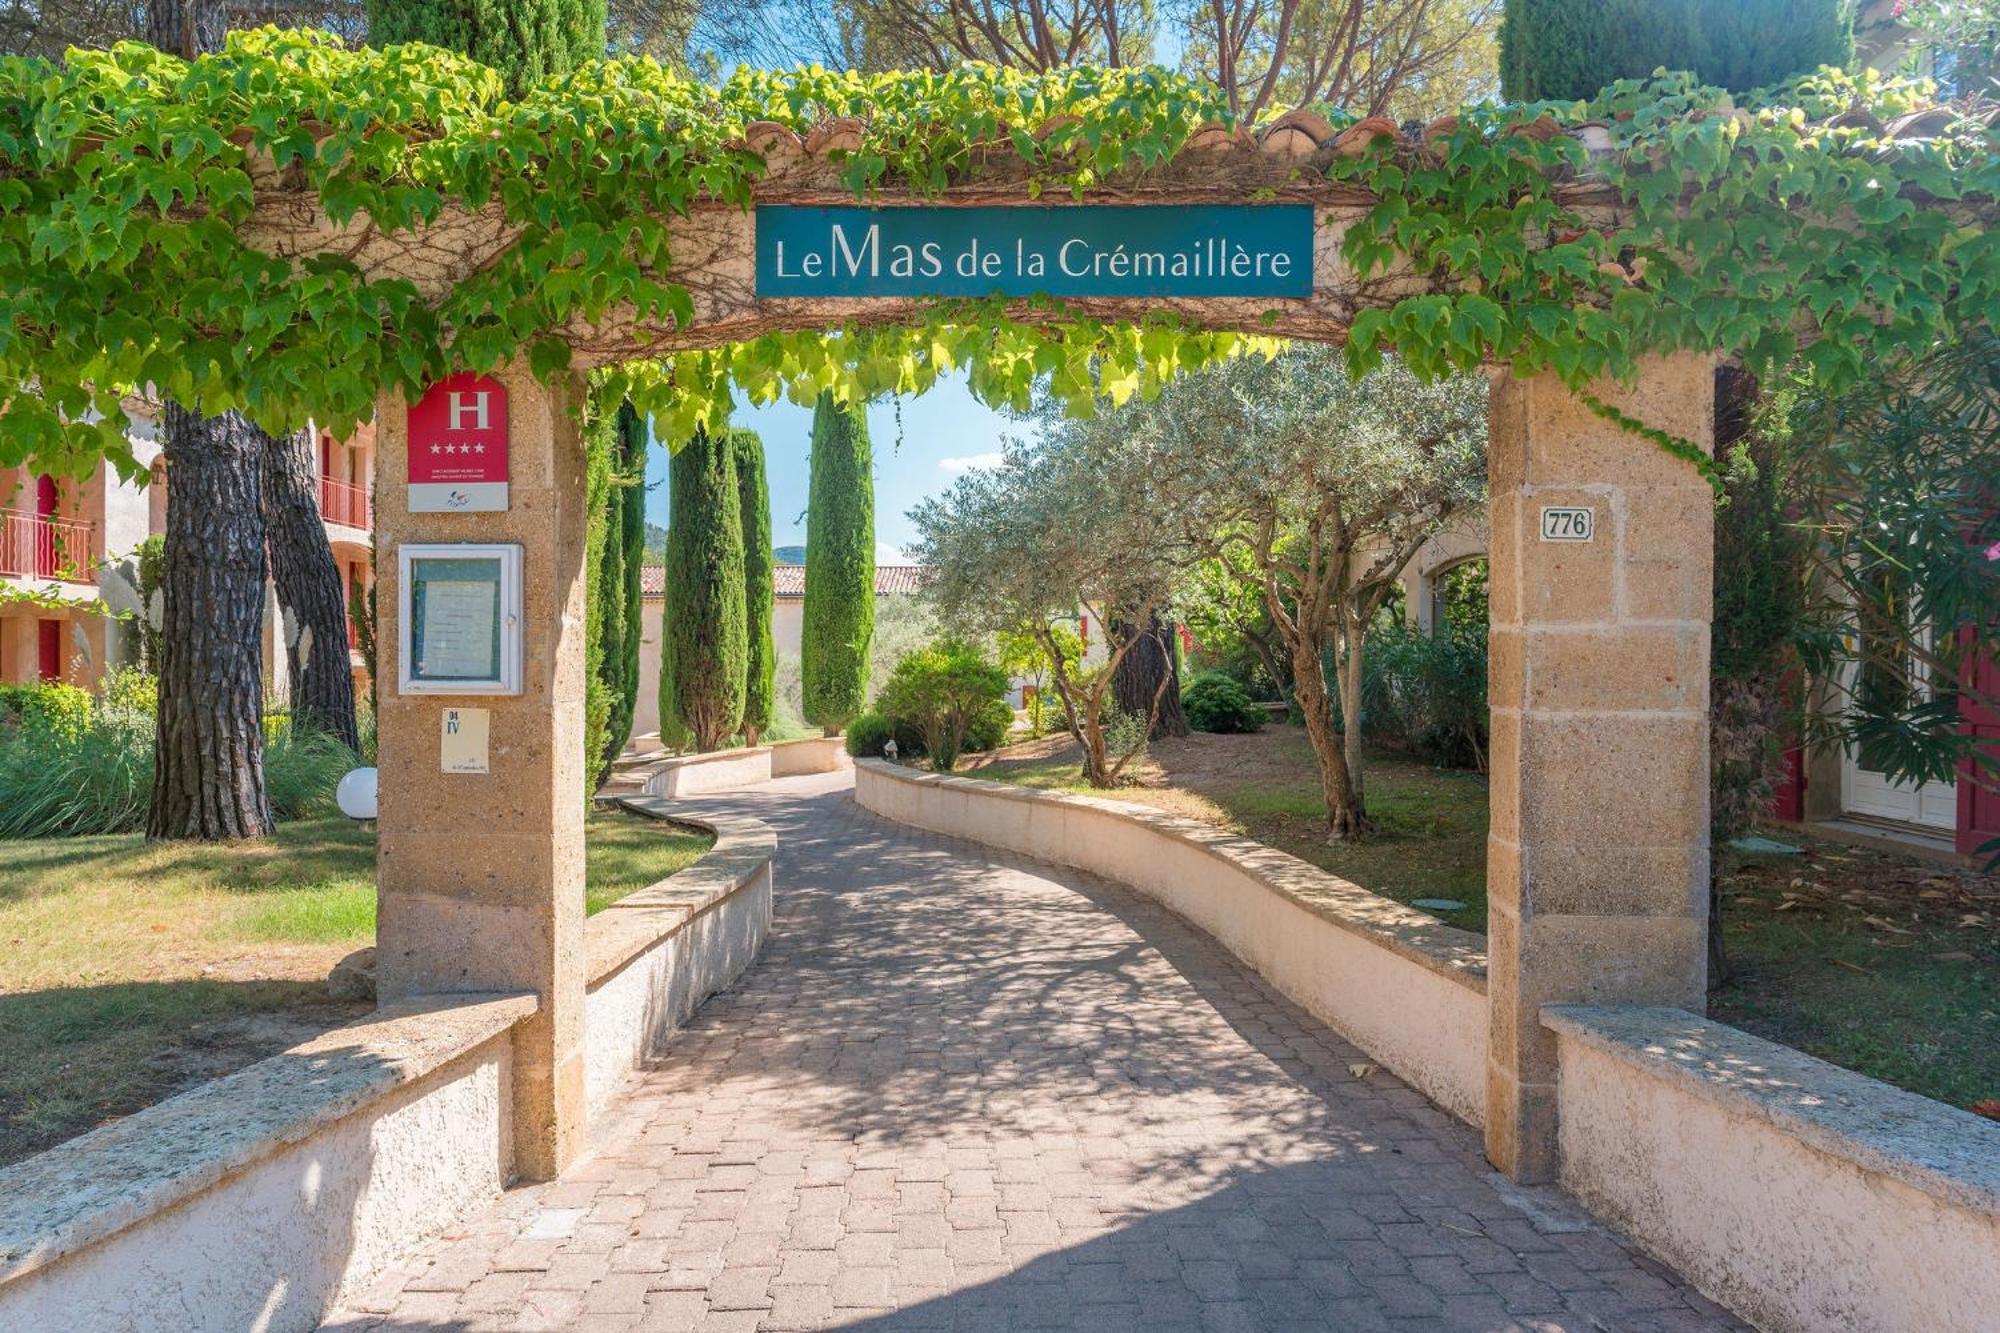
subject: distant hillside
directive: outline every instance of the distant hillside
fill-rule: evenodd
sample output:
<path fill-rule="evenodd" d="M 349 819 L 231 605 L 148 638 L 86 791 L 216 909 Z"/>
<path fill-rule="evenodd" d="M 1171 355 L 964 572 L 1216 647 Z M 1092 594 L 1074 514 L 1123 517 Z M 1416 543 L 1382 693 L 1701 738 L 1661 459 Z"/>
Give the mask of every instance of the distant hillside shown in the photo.
<path fill-rule="evenodd" d="M 805 563 L 806 548 L 802 545 L 774 546 L 773 551 L 774 562 L 781 564 L 792 564 L 801 565 Z"/>

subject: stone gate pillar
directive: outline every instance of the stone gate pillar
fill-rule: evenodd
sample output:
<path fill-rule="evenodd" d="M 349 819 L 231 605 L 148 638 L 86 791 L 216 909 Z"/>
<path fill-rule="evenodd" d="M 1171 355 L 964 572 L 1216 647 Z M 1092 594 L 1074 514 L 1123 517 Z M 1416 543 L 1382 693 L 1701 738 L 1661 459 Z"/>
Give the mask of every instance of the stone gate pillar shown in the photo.
<path fill-rule="evenodd" d="M 1707 711 L 1713 520 L 1713 493 L 1693 466 L 1594 414 L 1551 376 L 1519 380 L 1497 377 L 1490 407 L 1491 572 L 1490 593 L 1491 818 L 1488 853 L 1490 1000 L 1486 1141 L 1489 1160 L 1518 1181 L 1550 1180 L 1556 1168 L 1555 1043 L 1537 1018 L 1542 1005 L 1566 1002 L 1704 1007 L 1709 824 Z M 1633 389 L 1599 385 L 1599 398 L 1650 424 L 1707 447 L 1712 435 L 1713 366 L 1707 357 L 1680 356 L 1646 362 Z M 1577 519 L 1545 510 L 1589 510 L 1591 538 L 1575 541 Z"/>
<path fill-rule="evenodd" d="M 429 992 L 533 991 L 539 1011 L 514 1031 L 512 1113 L 518 1174 L 527 1179 L 550 1179 L 578 1152 L 585 1128 L 583 1048 L 584 784 L 585 463 L 578 422 L 571 410 L 582 391 L 580 383 L 540 384 L 522 365 L 495 374 L 508 391 L 509 508 L 499 513 L 409 513 L 407 407 L 399 395 L 385 393 L 378 403 L 377 531 L 379 800 L 377 989 L 383 1001 Z M 398 546 L 432 541 L 521 544 L 523 645 L 521 692 L 509 697 L 398 694 Z M 441 773 L 441 721 L 446 706 L 482 708 L 489 712 L 489 773 Z"/>

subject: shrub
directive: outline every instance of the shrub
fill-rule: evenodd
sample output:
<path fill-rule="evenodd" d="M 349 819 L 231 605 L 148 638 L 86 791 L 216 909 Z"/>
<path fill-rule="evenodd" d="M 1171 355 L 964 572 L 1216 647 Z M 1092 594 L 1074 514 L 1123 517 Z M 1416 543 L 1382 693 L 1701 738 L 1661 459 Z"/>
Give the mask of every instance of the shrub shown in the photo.
<path fill-rule="evenodd" d="M 107 674 L 101 686 L 99 706 L 107 714 L 124 713 L 150 722 L 156 717 L 158 700 L 158 679 L 137 668 L 125 667 Z"/>
<path fill-rule="evenodd" d="M 1852 18 L 1843 0 L 1507 0 L 1499 30 L 1502 94 L 1511 101 L 1588 99 L 1617 78 L 1648 78 L 1657 67 L 1693 71 L 1705 82 L 1743 93 L 1825 65 L 1844 66 L 1853 56 Z"/>
<path fill-rule="evenodd" d="M 57 714 L 58 724 L 39 721 L 20 726 L 0 744 L 0 838 L 35 838 L 140 832 L 145 828 L 154 770 L 154 681 L 140 672 L 126 670 L 108 677 L 102 707 L 88 708 L 89 694 L 64 685 L 59 689 L 83 696 L 86 706 L 79 718 L 73 698 L 46 685 L 0 693 L 0 711 L 23 694 L 53 694 L 69 712 Z M 282 711 L 265 717 L 264 783 L 274 812 L 279 819 L 311 818 L 335 813 L 334 791 L 341 777 L 361 761 L 331 733 L 294 728 Z"/>
<path fill-rule="evenodd" d="M 0 726 L 18 728 L 22 733 L 76 735 L 91 725 L 95 708 L 93 696 L 83 689 L 60 682 L 45 681 L 21 685 L 0 685 Z"/>
<path fill-rule="evenodd" d="M 1254 732 L 1262 726 L 1265 714 L 1251 699 L 1241 683 L 1229 675 L 1219 672 L 1203 672 L 1194 677 L 1182 692 L 1182 706 L 1189 725 L 1196 731 L 1231 734 Z"/>
<path fill-rule="evenodd" d="M 974 716 L 966 734 L 963 750 L 968 753 L 980 753 L 997 749 L 1004 745 L 1014 723 L 1015 717 L 1014 711 L 1004 698 L 991 700 L 989 706 Z"/>
<path fill-rule="evenodd" d="M 925 753 L 922 735 L 908 723 L 892 720 L 874 709 L 853 718 L 846 731 L 846 750 L 854 757 L 883 757 L 885 743 L 892 738 L 897 742 L 898 758 L 913 758 Z M 860 740 L 855 738 L 859 730 Z"/>
<path fill-rule="evenodd" d="M 845 734 L 845 748 L 850 755 L 856 757 L 881 757 L 884 745 L 893 735 L 894 724 L 880 713 L 872 710 L 861 714 L 850 721 Z"/>
<path fill-rule="evenodd" d="M 1485 769 L 1487 747 L 1487 650 L 1484 628 L 1457 622 L 1430 635 L 1401 624 L 1385 625 L 1369 635 L 1363 658 L 1362 730 L 1370 740 L 1434 757 L 1448 764 Z"/>
<path fill-rule="evenodd" d="M 333 796 L 339 781 L 348 771 L 360 765 L 360 758 L 332 733 L 286 725 L 265 745 L 264 766 L 266 791 L 275 815 L 281 820 L 314 818 L 339 813 Z"/>
<path fill-rule="evenodd" d="M 72 732 L 35 726 L 27 727 L 0 745 L 0 838 L 52 837 L 142 831 L 150 798 L 153 764 L 153 720 L 117 714 L 97 719 Z"/>
<path fill-rule="evenodd" d="M 881 712 L 896 722 L 907 724 L 919 732 L 932 769 L 950 772 L 965 745 L 967 735 L 982 714 L 990 718 L 995 701 L 1003 705 L 1008 684 L 1005 674 L 964 641 L 946 638 L 900 659 L 876 703 Z"/>

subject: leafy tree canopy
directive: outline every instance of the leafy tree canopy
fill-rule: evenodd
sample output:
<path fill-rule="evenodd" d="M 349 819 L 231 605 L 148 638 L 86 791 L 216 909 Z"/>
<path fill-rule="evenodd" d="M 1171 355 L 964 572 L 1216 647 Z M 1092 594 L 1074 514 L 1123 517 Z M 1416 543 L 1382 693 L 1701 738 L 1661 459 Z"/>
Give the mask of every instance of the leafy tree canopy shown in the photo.
<path fill-rule="evenodd" d="M 351 51 L 330 34 L 232 33 L 227 51 L 188 63 L 139 46 L 0 62 L 0 383 L 7 385 L 0 460 L 80 476 L 102 455 L 131 470 L 119 397 L 144 384 L 210 415 L 237 406 L 274 431 L 311 416 L 338 432 L 371 415 L 381 387 L 414 392 L 453 369 L 486 370 L 521 354 L 545 377 L 570 366 L 566 329 L 635 309 L 650 320 L 687 319 L 693 303 L 673 275 L 667 218 L 707 201 L 747 206 L 764 163 L 742 140 L 757 118 L 805 130 L 840 115 L 867 122 L 841 172 L 858 196 L 891 185 L 923 193 L 969 178 L 994 153 L 1015 155 L 1038 185 L 1075 193 L 1167 162 L 1199 126 L 1228 117 L 1213 91 L 1160 71 L 1067 68 L 1038 75 L 971 64 L 933 75 L 739 70 L 718 89 L 684 79 L 649 59 L 594 60 L 510 99 L 497 73 L 465 57 L 418 45 Z M 1684 77 L 1619 85 L 1563 114 L 1608 119 L 1609 155 L 1593 157 L 1540 107 L 1473 107 L 1416 144 L 1379 136 L 1365 150 L 1311 163 L 1366 209 L 1341 243 L 1364 280 L 1408 269 L 1353 314 L 1349 369 L 1364 372 L 1386 350 L 1426 378 L 1488 361 L 1584 387 L 1602 373 L 1629 374 L 1641 354 L 1687 348 L 1742 350 L 1756 371 L 1784 363 L 1798 347 L 1831 382 L 1860 380 L 1884 352 L 1987 320 L 2000 300 L 2000 249 L 1989 224 L 2000 175 L 1993 128 L 1945 113 L 1916 141 L 1894 141 L 1884 119 L 1924 104 L 1921 87 L 1822 73 L 1745 112 Z M 1033 323 L 988 303 L 939 302 L 920 327 L 789 333 L 622 366 L 607 378 L 672 441 L 725 419 L 734 385 L 757 401 L 920 391 L 961 364 L 986 402 L 1025 407 L 1039 380 L 1075 410 L 1152 394 L 1181 369 L 1225 359 L 1256 340 L 1165 322 L 1103 325 L 1051 306 Z M 516 240 L 442 295 L 427 300 L 407 278 L 364 273 L 337 252 L 284 259 L 250 245 L 252 155 L 268 156 L 336 219 L 390 234 L 417 233 L 450 210 L 496 209 Z M 1588 171 L 1602 182 L 1594 197 L 1561 187 Z"/>

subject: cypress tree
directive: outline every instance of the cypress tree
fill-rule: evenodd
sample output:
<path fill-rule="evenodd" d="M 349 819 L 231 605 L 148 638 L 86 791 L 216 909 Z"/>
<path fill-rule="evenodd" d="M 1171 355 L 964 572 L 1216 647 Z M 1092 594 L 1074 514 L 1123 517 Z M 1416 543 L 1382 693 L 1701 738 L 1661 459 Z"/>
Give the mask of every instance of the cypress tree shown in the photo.
<path fill-rule="evenodd" d="M 370 41 L 377 46 L 421 42 L 465 53 L 502 73 L 510 96 L 518 96 L 541 80 L 566 74 L 585 61 L 605 55 L 607 0 L 368 0 Z"/>
<path fill-rule="evenodd" d="M 1504 96 L 1513 101 L 1588 99 L 1616 79 L 1648 77 L 1658 67 L 1693 71 L 1702 81 L 1739 93 L 1772 84 L 1824 65 L 1845 66 L 1853 56 L 1852 15 L 1842 0 L 1506 0 L 1500 32 L 1500 63 Z"/>
<path fill-rule="evenodd" d="M 744 545 L 734 453 L 728 433 L 698 432 L 674 458 L 670 476 L 670 529 L 666 575 L 669 592 L 662 660 L 670 657 L 678 714 L 692 734 L 697 750 L 719 749 L 740 728 L 744 710 L 747 649 L 744 582 Z"/>
<path fill-rule="evenodd" d="M 604 754 L 607 725 L 612 707 L 612 691 L 606 676 L 606 604 L 617 605 L 597 592 L 610 542 L 608 497 L 612 489 L 617 439 L 613 422 L 595 414 L 586 422 L 586 584 L 584 739 L 585 800 L 589 800 L 599 784 L 606 765 Z"/>
<path fill-rule="evenodd" d="M 863 406 L 836 404 L 830 393 L 823 393 L 816 406 L 812 439 L 801 652 L 802 703 L 805 720 L 836 736 L 864 707 L 875 613 L 872 455 Z"/>
<path fill-rule="evenodd" d="M 648 433 L 646 421 L 627 403 L 621 403 L 616 416 L 620 482 L 612 501 L 616 512 L 608 540 L 601 595 L 619 603 L 617 637 L 610 634 L 612 615 L 607 611 L 605 645 L 608 663 L 615 654 L 616 668 L 606 670 L 607 682 L 613 686 L 612 707 L 605 740 L 607 762 L 623 749 L 630 737 L 639 686 L 643 599 L 645 464 Z M 612 550 L 617 551 L 614 572 Z"/>
<path fill-rule="evenodd" d="M 673 620 L 674 592 L 669 564 L 662 599 L 660 631 L 661 657 L 658 688 L 659 735 L 662 746 L 675 752 L 686 750 L 693 739 L 681 714 L 673 667 L 673 653 L 670 649 Z M 667 541 L 671 548 L 671 532 Z"/>
<path fill-rule="evenodd" d="M 771 723 L 775 693 L 775 648 L 772 635 L 774 580 L 770 511 L 764 451 L 760 437 L 753 430 L 737 429 L 730 431 L 740 499 L 741 523 L 745 550 L 744 573 L 747 651 L 745 700 L 742 726 L 745 742 L 754 746 Z"/>

